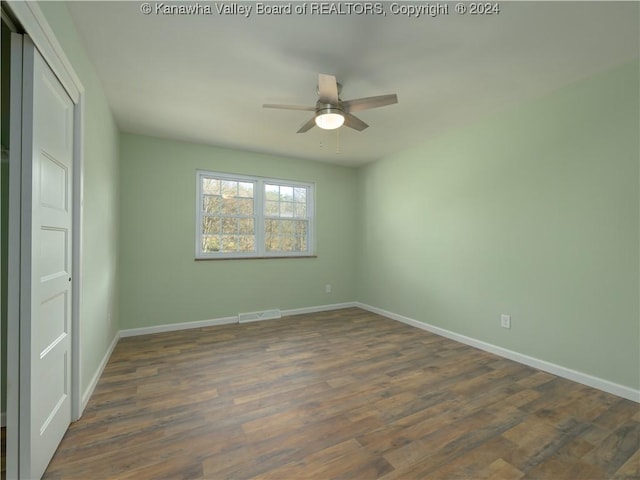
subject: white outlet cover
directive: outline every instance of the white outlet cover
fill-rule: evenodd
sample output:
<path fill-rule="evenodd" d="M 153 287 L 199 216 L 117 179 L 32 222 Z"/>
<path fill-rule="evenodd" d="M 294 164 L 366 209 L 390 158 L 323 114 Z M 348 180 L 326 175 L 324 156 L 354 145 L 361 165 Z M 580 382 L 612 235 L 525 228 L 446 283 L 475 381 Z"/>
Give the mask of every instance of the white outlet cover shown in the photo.
<path fill-rule="evenodd" d="M 504 328 L 510 328 L 511 318 L 511 316 L 510 315 L 502 314 L 500 318 L 501 320 L 501 326 Z"/>

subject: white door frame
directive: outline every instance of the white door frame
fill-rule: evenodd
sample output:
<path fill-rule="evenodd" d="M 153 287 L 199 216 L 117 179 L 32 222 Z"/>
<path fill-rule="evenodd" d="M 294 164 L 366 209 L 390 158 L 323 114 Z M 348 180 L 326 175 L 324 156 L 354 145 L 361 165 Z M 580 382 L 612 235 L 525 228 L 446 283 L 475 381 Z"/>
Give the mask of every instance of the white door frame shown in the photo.
<path fill-rule="evenodd" d="M 71 357 L 71 420 L 79 419 L 83 410 L 81 387 L 80 310 L 82 290 L 82 236 L 83 148 L 85 92 L 79 79 L 37 3 L 36 2 L 6 2 L 4 8 L 8 9 L 29 36 L 74 103 L 74 164 L 72 178 L 72 207 L 73 211 L 72 228 L 72 311 L 71 328 L 72 334 Z M 24 192 L 19 191 L 22 158 L 20 129 L 12 128 L 12 135 L 10 149 L 10 174 L 9 229 L 8 323 L 7 402 L 7 479 L 19 478 L 18 421 L 21 401 L 19 392 L 20 368 L 19 335 L 21 272 L 20 257 L 20 225 L 24 215 L 31 215 L 20 207 L 19 199 Z M 21 81 L 19 85 L 11 85 L 12 121 L 17 118 L 21 127 Z"/>

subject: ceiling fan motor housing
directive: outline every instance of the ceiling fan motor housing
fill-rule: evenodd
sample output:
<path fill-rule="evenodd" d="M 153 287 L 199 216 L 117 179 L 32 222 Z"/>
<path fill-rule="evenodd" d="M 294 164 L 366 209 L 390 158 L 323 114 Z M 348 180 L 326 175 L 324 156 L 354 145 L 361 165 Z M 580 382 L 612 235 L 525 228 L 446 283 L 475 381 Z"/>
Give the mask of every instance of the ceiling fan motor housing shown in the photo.
<path fill-rule="evenodd" d="M 337 114 L 344 115 L 344 109 L 341 102 L 339 104 L 335 105 L 327 103 L 328 104 L 317 102 L 316 107 L 316 115 L 333 114 Z"/>

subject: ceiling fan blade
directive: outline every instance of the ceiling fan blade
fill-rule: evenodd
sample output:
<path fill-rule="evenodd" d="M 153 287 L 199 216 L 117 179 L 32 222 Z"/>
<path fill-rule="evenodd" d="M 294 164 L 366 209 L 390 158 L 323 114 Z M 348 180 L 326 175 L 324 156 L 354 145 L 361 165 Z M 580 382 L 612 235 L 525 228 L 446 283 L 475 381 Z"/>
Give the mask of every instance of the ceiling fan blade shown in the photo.
<path fill-rule="evenodd" d="M 398 103 L 397 96 L 396 94 L 388 94 L 390 95 L 385 95 L 369 97 L 345 101 L 341 102 L 346 112 L 355 112 L 389 105 Z"/>
<path fill-rule="evenodd" d="M 315 116 L 308 121 L 303 125 L 301 127 L 296 133 L 304 133 L 311 129 L 316 124 L 315 121 Z"/>
<path fill-rule="evenodd" d="M 331 75 L 321 74 L 319 76 L 318 89 L 319 99 L 320 103 L 336 105 L 339 101 L 337 81 L 335 76 Z"/>
<path fill-rule="evenodd" d="M 293 105 L 270 104 L 263 104 L 263 108 L 282 109 L 290 110 L 307 111 L 315 111 L 315 106 Z"/>
<path fill-rule="evenodd" d="M 358 131 L 361 131 L 367 128 L 368 126 L 367 124 L 358 118 L 353 115 L 347 113 L 344 115 L 345 119 L 344 125 L 348 127 L 352 128 Z"/>

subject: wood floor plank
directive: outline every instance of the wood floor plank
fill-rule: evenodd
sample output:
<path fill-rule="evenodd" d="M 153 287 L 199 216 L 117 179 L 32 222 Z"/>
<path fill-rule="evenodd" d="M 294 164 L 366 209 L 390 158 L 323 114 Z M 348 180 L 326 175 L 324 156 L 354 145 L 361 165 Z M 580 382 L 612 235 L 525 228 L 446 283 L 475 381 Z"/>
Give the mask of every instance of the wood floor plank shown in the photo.
<path fill-rule="evenodd" d="M 430 473 L 428 478 L 431 480 L 448 480 L 453 478 L 460 479 L 469 478 L 488 479 L 497 476 L 496 467 L 490 468 L 488 467 L 500 459 L 501 452 L 505 449 L 513 448 L 513 445 L 507 440 L 498 436 L 459 456 L 450 461 L 445 463 Z"/>
<path fill-rule="evenodd" d="M 589 463 L 597 466 L 609 475 L 613 475 L 619 468 L 635 455 L 640 448 L 640 423 L 635 421 L 630 421 L 620 426 L 585 456 L 584 460 Z"/>
<path fill-rule="evenodd" d="M 218 326 L 120 339 L 82 418 L 71 425 L 43 478 L 47 479 L 108 480 L 249 479 L 450 480 L 506 479 L 579 480 L 640 480 L 640 405 L 356 308 L 351 308 L 255 323 Z"/>
<path fill-rule="evenodd" d="M 636 479 L 640 478 L 640 450 L 637 450 L 620 468 L 613 476 L 614 479 L 619 480 L 627 480 Z"/>
<path fill-rule="evenodd" d="M 525 475 L 512 465 L 506 462 L 501 458 L 499 458 L 491 463 L 486 470 L 481 472 L 481 477 L 493 480 L 516 480 L 521 478 Z"/>

